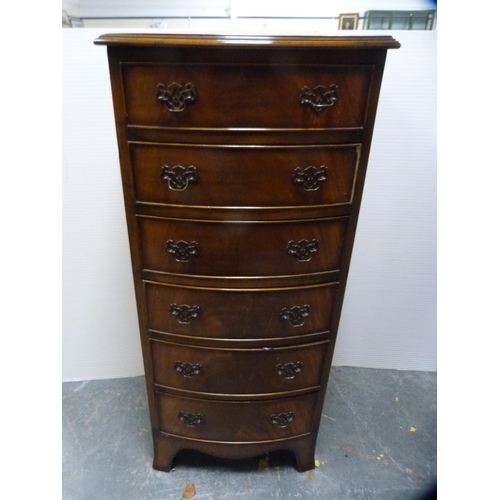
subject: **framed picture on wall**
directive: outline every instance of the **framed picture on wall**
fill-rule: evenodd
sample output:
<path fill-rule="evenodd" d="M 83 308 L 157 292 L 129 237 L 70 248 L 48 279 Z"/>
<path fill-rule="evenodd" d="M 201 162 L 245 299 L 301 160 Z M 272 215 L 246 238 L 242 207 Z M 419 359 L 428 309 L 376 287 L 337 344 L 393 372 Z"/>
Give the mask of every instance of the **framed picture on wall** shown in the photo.
<path fill-rule="evenodd" d="M 84 27 L 82 19 L 70 17 L 70 23 L 72 28 L 82 28 Z"/>
<path fill-rule="evenodd" d="M 359 17 L 359 13 L 352 13 L 348 14 L 339 14 L 339 30 L 356 30 L 358 27 Z"/>

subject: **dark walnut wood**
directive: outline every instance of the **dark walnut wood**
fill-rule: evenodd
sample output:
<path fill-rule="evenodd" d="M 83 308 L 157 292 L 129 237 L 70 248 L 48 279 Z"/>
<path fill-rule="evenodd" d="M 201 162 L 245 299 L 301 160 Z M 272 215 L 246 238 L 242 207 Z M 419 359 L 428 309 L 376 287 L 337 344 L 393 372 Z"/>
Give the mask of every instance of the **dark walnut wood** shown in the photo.
<path fill-rule="evenodd" d="M 346 216 L 340 218 L 274 222 L 218 222 L 212 221 L 168 219 L 139 216 L 137 220 L 140 237 L 143 243 L 142 254 L 143 268 L 150 270 L 191 275 L 235 277 L 240 276 L 264 276 L 301 274 L 339 269 L 342 251 L 342 245 L 349 220 Z M 293 253 L 291 242 L 298 243 L 303 240 L 317 240 L 316 251 L 302 258 L 303 252 Z"/>
<path fill-rule="evenodd" d="M 178 144 L 155 144 L 131 143 L 130 151 L 138 201 L 166 205 L 187 205 L 221 207 L 282 207 L 336 205 L 351 203 L 354 189 L 360 145 L 347 145 L 296 147 L 214 146 Z"/>
<path fill-rule="evenodd" d="M 145 292 L 148 314 L 148 325 L 151 330 L 185 336 L 232 340 L 259 339 L 289 337 L 330 330 L 330 304 L 334 304 L 338 283 L 325 283 L 314 286 L 271 289 L 267 288 L 253 290 L 228 288 L 218 289 L 173 286 L 151 282 L 145 282 Z M 170 311 L 172 303 L 187 305 L 197 305 L 201 313 L 188 323 L 179 322 L 177 316 L 172 315 Z M 310 313 L 303 321 L 303 326 L 294 326 L 286 319 L 282 318 L 282 310 L 305 305 L 309 305 Z M 232 307 L 227 307 L 229 301 Z"/>
<path fill-rule="evenodd" d="M 299 472 L 314 468 L 314 452 L 345 290 L 387 49 L 400 47 L 392 37 L 361 37 L 116 34 L 100 36 L 94 43 L 107 45 L 124 195 L 154 447 L 153 468 L 169 472 L 176 453 L 185 447 L 225 458 L 250 457 L 285 448 L 295 453 Z"/>
<path fill-rule="evenodd" d="M 287 395 L 291 391 L 311 392 L 319 389 L 324 356 L 328 346 L 328 340 L 317 343 L 274 348 L 218 349 L 195 346 L 189 346 L 160 341 L 153 339 L 151 345 L 156 383 L 170 390 L 195 392 L 202 396 L 209 395 L 227 396 L 233 399 L 245 399 L 269 396 L 274 398 L 278 395 Z M 300 363 L 299 371 L 284 366 Z M 193 369 L 189 366 L 197 366 L 198 370 Z M 187 363 L 187 367 L 178 369 Z"/>
<path fill-rule="evenodd" d="M 246 65 L 238 68 L 233 64 L 200 64 L 194 65 L 161 63 L 149 65 L 126 63 L 121 65 L 129 124 L 172 127 L 222 128 L 234 127 L 257 128 L 326 128 L 362 126 L 368 101 L 368 92 L 372 76 L 373 68 L 369 66 L 320 65 L 316 66 L 289 66 L 275 65 L 271 74 L 268 64 Z M 158 85 L 166 85 L 172 82 L 193 83 L 197 90 L 197 98 L 180 112 L 171 112 L 157 102 L 156 98 Z M 326 86 L 337 85 L 339 98 L 331 108 L 319 114 L 303 103 L 302 90 L 305 86 L 315 87 L 318 83 Z M 284 107 L 278 104 L 285 99 L 289 104 Z"/>

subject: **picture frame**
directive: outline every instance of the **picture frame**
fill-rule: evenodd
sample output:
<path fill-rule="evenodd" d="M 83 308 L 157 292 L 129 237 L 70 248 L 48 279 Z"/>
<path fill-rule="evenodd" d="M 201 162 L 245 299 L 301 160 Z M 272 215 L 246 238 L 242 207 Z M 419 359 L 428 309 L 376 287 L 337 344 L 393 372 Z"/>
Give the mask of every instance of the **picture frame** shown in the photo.
<path fill-rule="evenodd" d="M 346 14 L 339 14 L 339 21 L 338 30 L 357 30 L 359 21 L 359 13 L 350 13 Z"/>
<path fill-rule="evenodd" d="M 84 28 L 83 21 L 79 18 L 70 17 L 69 19 L 72 28 Z"/>

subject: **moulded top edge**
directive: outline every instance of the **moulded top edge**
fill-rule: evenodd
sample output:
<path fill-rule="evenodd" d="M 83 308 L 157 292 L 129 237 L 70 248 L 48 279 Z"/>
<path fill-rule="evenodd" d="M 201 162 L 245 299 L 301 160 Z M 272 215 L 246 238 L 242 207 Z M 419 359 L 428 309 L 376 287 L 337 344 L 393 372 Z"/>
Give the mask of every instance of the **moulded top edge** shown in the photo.
<path fill-rule="evenodd" d="M 190 47 L 255 47 L 263 48 L 270 47 L 295 48 L 355 49 L 381 49 L 400 48 L 400 43 L 390 36 L 331 36 L 309 35 L 268 35 L 254 34 L 250 35 L 232 34 L 213 34 L 209 35 L 187 34 L 119 34 L 103 34 L 93 42 L 98 45 L 109 45 L 132 46 L 157 47 L 181 46 Z"/>

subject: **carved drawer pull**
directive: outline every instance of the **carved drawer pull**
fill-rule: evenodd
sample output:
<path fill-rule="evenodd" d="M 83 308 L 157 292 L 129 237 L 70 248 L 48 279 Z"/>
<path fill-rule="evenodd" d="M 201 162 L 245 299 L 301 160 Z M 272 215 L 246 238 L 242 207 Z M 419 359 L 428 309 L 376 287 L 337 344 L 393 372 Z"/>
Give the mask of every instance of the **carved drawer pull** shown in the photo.
<path fill-rule="evenodd" d="M 197 95 L 195 87 L 191 82 L 184 85 L 174 82 L 166 86 L 161 82 L 157 87 L 157 93 L 156 98 L 158 102 L 163 103 L 168 110 L 172 112 L 182 112 L 189 103 L 195 102 Z"/>
<path fill-rule="evenodd" d="M 331 107 L 338 101 L 338 86 L 335 84 L 331 84 L 328 88 L 322 85 L 318 85 L 312 90 L 306 86 L 302 88 L 299 96 L 299 100 L 301 104 L 312 107 L 315 111 L 320 112 L 326 107 Z"/>
<path fill-rule="evenodd" d="M 186 262 L 199 254 L 199 244 L 195 241 L 189 243 L 183 240 L 176 242 L 172 240 L 168 240 L 166 246 L 167 252 L 173 255 L 175 259 L 179 262 Z"/>
<path fill-rule="evenodd" d="M 317 239 L 312 239 L 311 241 L 304 239 L 297 242 L 291 240 L 287 245 L 287 253 L 295 256 L 299 262 L 307 262 L 311 260 L 313 254 L 319 250 L 319 243 Z"/>
<path fill-rule="evenodd" d="M 187 378 L 190 378 L 201 375 L 203 371 L 201 364 L 197 363 L 198 364 L 193 364 L 189 362 L 182 362 L 178 360 L 174 364 L 174 369 L 183 376 Z"/>
<path fill-rule="evenodd" d="M 294 379 L 296 375 L 298 375 L 302 370 L 302 362 L 298 361 L 299 362 L 291 362 L 284 364 L 280 364 L 276 365 L 275 370 L 277 374 L 281 377 L 285 379 Z"/>
<path fill-rule="evenodd" d="M 196 305 L 192 306 L 184 304 L 179 306 L 175 303 L 171 303 L 170 310 L 171 315 L 175 317 L 179 323 L 186 324 L 190 323 L 194 319 L 200 317 L 201 313 L 201 308 Z"/>
<path fill-rule="evenodd" d="M 185 413 L 181 411 L 178 415 L 179 420 L 187 426 L 190 427 L 194 427 L 201 424 L 204 420 L 204 416 L 201 414 L 189 413 Z"/>
<path fill-rule="evenodd" d="M 304 325 L 305 321 L 304 319 L 311 314 L 311 309 L 310 305 L 304 305 L 303 307 L 297 306 L 292 307 L 291 309 L 283 308 L 280 313 L 280 318 L 284 320 L 288 320 L 291 326 L 295 327 L 299 327 Z"/>
<path fill-rule="evenodd" d="M 176 191 L 184 191 L 187 187 L 189 183 L 196 183 L 198 179 L 198 172 L 195 166 L 191 166 L 185 167 L 178 165 L 171 167 L 164 165 L 161 168 L 161 180 L 167 182 L 170 189 Z"/>
<path fill-rule="evenodd" d="M 277 426 L 282 428 L 286 427 L 291 424 L 295 417 L 295 415 L 293 411 L 289 412 L 288 412 L 277 414 L 273 414 L 269 416 L 269 420 L 272 424 L 277 425 Z"/>
<path fill-rule="evenodd" d="M 305 191 L 314 191 L 318 190 L 320 186 L 323 182 L 327 180 L 327 167 L 324 165 L 318 168 L 310 166 L 303 170 L 299 167 L 296 168 L 293 173 L 292 178 L 293 183 L 300 185 Z"/>

